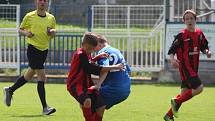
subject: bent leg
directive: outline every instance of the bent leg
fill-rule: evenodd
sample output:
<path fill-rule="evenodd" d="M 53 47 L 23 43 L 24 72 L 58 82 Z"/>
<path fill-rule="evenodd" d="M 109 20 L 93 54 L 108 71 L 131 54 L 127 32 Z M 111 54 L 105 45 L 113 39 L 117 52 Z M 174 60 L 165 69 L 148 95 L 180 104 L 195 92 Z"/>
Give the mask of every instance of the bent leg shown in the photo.
<path fill-rule="evenodd" d="M 16 82 L 10 87 L 5 87 L 3 88 L 4 96 L 4 104 L 5 102 L 6 106 L 10 106 L 11 105 L 11 101 L 13 94 L 17 89 L 21 87 L 28 82 L 26 81 L 29 80 L 33 77 L 34 73 L 34 72 L 35 71 L 30 68 L 28 68 L 28 69 L 24 75 L 25 76 L 19 76 L 21 77 L 17 78 Z"/>
<path fill-rule="evenodd" d="M 187 88 L 186 88 L 182 90 L 180 95 L 182 95 L 178 98 L 176 98 L 176 102 L 179 104 L 181 104 L 186 101 L 190 99 L 194 96 L 195 96 L 199 94 L 203 91 L 203 84 L 202 84 L 200 79 L 198 77 L 197 75 L 197 77 L 193 77 L 188 80 L 189 81 L 184 81 L 185 85 L 187 85 Z"/>
<path fill-rule="evenodd" d="M 29 67 L 23 76 L 20 76 L 16 81 L 10 88 L 10 90 L 12 93 L 16 90 L 21 87 L 25 84 L 26 84 L 29 79 L 30 81 L 35 73 L 34 70 L 33 70 Z"/>
<path fill-rule="evenodd" d="M 86 121 L 93 121 L 93 116 L 91 108 L 91 99 L 90 98 L 86 98 L 83 104 L 82 106 L 81 104 L 81 106 L 85 120 Z"/>

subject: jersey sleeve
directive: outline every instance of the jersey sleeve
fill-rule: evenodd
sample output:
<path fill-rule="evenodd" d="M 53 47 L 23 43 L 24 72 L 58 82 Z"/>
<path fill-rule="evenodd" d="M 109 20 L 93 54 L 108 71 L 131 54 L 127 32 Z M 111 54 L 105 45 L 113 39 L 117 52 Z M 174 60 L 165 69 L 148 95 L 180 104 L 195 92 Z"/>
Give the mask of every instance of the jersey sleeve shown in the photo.
<path fill-rule="evenodd" d="M 173 42 L 172 43 L 172 44 L 169 49 L 168 54 L 168 55 L 172 54 L 176 54 L 177 50 L 180 46 L 181 43 L 180 43 L 182 39 L 182 33 L 179 33 L 175 38 Z"/>
<path fill-rule="evenodd" d="M 56 20 L 54 16 L 52 18 L 52 23 L 51 28 L 56 29 Z"/>
<path fill-rule="evenodd" d="M 109 59 L 107 58 L 100 58 L 102 59 L 98 59 L 97 63 L 100 65 L 107 66 L 109 66 Z"/>
<path fill-rule="evenodd" d="M 31 28 L 30 27 L 29 16 L 28 13 L 23 19 L 23 21 L 21 23 L 20 28 L 27 29 Z"/>
<path fill-rule="evenodd" d="M 82 54 L 79 55 L 80 59 L 81 66 L 82 66 L 85 73 L 99 75 L 100 73 L 100 69 L 101 71 L 102 67 L 96 64 L 94 64 L 90 63 L 87 56 L 82 53 Z"/>
<path fill-rule="evenodd" d="M 199 37 L 200 45 L 200 49 L 203 54 L 207 48 L 209 51 L 208 42 L 204 34 L 203 33 L 202 31 Z"/>

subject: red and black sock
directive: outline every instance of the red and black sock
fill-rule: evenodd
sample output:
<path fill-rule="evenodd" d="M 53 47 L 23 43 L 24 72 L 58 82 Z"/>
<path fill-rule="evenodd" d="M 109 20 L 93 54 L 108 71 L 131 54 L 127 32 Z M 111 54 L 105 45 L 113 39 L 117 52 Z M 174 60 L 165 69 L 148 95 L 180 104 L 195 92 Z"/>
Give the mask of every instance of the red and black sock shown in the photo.
<path fill-rule="evenodd" d="M 180 105 L 181 104 L 186 101 L 192 98 L 193 97 L 192 94 L 192 89 L 187 89 L 189 90 L 185 90 L 180 96 L 176 98 L 176 103 Z"/>
<path fill-rule="evenodd" d="M 102 121 L 102 115 L 101 117 L 98 113 L 94 113 L 94 121 Z"/>
<path fill-rule="evenodd" d="M 167 113 L 167 115 L 171 118 L 173 118 L 173 114 L 172 109 L 171 107 Z M 176 99 L 180 97 L 180 94 L 176 96 Z M 178 105 L 178 109 L 179 109 L 181 105 Z"/>
<path fill-rule="evenodd" d="M 173 118 L 173 115 L 172 108 L 170 108 L 166 115 L 167 115 L 171 118 Z"/>
<path fill-rule="evenodd" d="M 85 118 L 85 121 L 93 121 L 93 115 L 91 110 L 91 106 L 90 108 L 82 107 L 83 114 Z"/>

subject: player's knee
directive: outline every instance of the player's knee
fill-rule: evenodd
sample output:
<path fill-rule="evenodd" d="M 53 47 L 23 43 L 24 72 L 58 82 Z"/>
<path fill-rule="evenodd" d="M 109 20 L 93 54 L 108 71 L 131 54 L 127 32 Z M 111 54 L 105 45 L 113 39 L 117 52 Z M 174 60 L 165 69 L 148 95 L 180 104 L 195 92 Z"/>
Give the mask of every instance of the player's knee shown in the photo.
<path fill-rule="evenodd" d="M 88 98 L 86 99 L 85 100 L 83 106 L 87 108 L 91 107 L 91 100 L 92 99 Z"/>
<path fill-rule="evenodd" d="M 24 77 L 25 80 L 31 80 L 33 76 L 30 76 L 25 74 Z"/>
<path fill-rule="evenodd" d="M 200 94 L 202 91 L 203 93 L 204 86 L 202 85 L 200 85 L 198 89 Z"/>
<path fill-rule="evenodd" d="M 98 107 L 100 108 L 96 109 L 97 114 L 101 116 L 102 117 L 104 113 L 106 106 L 101 106 L 103 107 Z"/>
<path fill-rule="evenodd" d="M 25 80 L 31 80 L 33 77 L 35 73 L 33 70 L 29 69 L 24 73 L 24 76 Z"/>
<path fill-rule="evenodd" d="M 38 80 L 43 81 L 45 81 L 46 80 L 46 76 L 44 75 L 38 75 Z"/>
<path fill-rule="evenodd" d="M 204 87 L 205 86 L 201 85 L 196 89 L 192 91 L 194 91 L 193 94 L 194 96 L 200 94 L 203 90 Z"/>

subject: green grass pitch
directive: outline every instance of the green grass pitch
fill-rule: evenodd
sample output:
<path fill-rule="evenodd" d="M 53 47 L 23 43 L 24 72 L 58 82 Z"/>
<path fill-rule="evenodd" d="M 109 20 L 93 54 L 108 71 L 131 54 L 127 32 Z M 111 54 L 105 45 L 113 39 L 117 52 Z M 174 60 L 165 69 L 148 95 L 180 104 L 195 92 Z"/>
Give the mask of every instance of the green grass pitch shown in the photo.
<path fill-rule="evenodd" d="M 82 114 L 78 104 L 69 94 L 66 89 L 66 84 L 46 84 L 47 100 L 49 105 L 54 106 L 57 110 L 57 112 L 50 116 L 41 116 L 41 106 L 37 92 L 36 83 L 28 83 L 21 88 L 16 91 L 13 98 L 12 106 L 8 108 L 3 103 L 0 103 L 0 120 L 3 121 L 84 121 Z M 132 85 L 131 90 L 131 94 L 127 100 L 113 107 L 109 110 L 105 112 L 103 121 L 163 121 L 163 116 L 169 108 L 170 103 L 170 99 L 179 92 L 179 85 L 146 84 L 141 85 Z M 174 121 L 215 121 L 215 95 L 215 87 L 205 87 L 204 92 L 200 95 L 195 97 L 191 100 L 183 104 L 182 108 L 180 109 L 179 118 Z M 0 83 L 0 87 L 1 89 L 5 86 L 13 84 L 11 83 Z M 3 94 L 1 90 L 0 96 L 1 100 L 3 100 Z"/>

